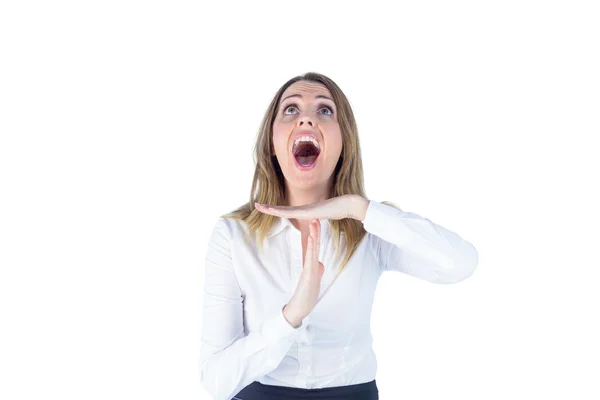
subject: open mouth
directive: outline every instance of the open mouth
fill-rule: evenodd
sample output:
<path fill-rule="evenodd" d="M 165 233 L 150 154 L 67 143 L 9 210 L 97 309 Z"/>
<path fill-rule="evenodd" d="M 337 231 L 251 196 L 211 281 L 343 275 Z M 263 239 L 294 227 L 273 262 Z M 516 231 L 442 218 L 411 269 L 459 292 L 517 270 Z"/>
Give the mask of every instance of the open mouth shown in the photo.
<path fill-rule="evenodd" d="M 320 154 L 320 149 L 313 142 L 309 141 L 303 141 L 293 148 L 293 154 L 298 164 L 302 167 L 309 167 L 315 164 L 316 161 Z"/>

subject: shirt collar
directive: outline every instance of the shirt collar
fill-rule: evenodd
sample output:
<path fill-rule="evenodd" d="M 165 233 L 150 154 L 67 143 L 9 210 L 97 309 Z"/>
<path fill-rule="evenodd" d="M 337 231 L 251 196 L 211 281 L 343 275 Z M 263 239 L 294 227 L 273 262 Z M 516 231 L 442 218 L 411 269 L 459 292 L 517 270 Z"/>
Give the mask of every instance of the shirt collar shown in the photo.
<path fill-rule="evenodd" d="M 290 222 L 288 218 L 277 217 L 270 230 L 266 237 L 269 238 L 276 235 L 277 234 L 283 230 L 287 226 L 293 226 L 291 222 Z"/>
<path fill-rule="evenodd" d="M 288 218 L 281 217 L 277 217 L 277 218 L 271 229 L 265 237 L 269 238 L 276 235 L 282 231 L 287 227 L 295 228 L 291 222 Z M 320 219 L 321 225 L 321 233 L 327 227 L 329 223 L 329 219 Z"/>

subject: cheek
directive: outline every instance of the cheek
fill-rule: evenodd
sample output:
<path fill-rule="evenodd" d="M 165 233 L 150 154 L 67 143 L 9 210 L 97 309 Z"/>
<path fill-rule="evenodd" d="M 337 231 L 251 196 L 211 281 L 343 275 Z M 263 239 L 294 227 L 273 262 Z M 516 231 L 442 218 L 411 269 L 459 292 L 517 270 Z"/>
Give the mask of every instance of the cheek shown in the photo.
<path fill-rule="evenodd" d="M 343 143 L 341 134 L 342 133 L 338 132 L 337 133 L 331 136 L 330 139 L 330 146 L 333 152 L 337 153 L 341 152 L 342 147 Z"/>
<path fill-rule="evenodd" d="M 287 138 L 288 136 L 284 131 L 273 128 L 273 145 L 275 149 L 275 152 L 280 155 L 285 152 L 285 150 L 287 146 Z"/>

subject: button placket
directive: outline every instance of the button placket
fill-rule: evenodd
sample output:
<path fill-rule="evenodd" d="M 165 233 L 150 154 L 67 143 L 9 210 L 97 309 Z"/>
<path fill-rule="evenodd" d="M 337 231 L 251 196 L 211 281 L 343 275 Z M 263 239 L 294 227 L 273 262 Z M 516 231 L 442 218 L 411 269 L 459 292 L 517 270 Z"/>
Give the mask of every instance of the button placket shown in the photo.
<path fill-rule="evenodd" d="M 300 366 L 299 372 L 297 377 L 295 383 L 297 387 L 305 388 L 307 387 L 308 377 L 310 373 L 310 366 L 311 360 L 310 347 L 305 345 L 299 344 L 298 347 L 298 359 Z"/>
<path fill-rule="evenodd" d="M 302 263 L 301 244 L 299 234 L 295 229 L 290 229 L 288 232 L 288 241 L 290 252 L 289 250 L 289 255 L 291 287 L 290 290 L 292 294 L 295 290 L 299 281 L 301 273 L 301 261 Z M 300 268 L 297 266 L 300 265 Z"/>
<path fill-rule="evenodd" d="M 305 321 L 307 325 L 304 331 L 297 341 L 297 351 L 299 366 L 299 371 L 295 381 L 296 386 L 302 388 L 307 388 L 310 375 L 312 372 L 311 366 L 312 356 L 311 344 L 314 333 L 314 328 L 308 316 Z M 295 229 L 290 229 L 290 256 L 292 283 L 293 286 L 292 291 L 297 287 L 303 268 L 302 261 L 302 248 L 301 233 Z"/>

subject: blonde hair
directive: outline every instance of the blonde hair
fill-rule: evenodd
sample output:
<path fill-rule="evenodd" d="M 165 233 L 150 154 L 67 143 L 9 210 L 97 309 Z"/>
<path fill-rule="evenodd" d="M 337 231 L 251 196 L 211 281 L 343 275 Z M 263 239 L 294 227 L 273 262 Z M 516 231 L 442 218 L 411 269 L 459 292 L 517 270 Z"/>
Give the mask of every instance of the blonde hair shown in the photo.
<path fill-rule="evenodd" d="M 255 144 L 253 158 L 256 165 L 249 201 L 235 210 L 220 217 L 235 219 L 244 221 L 253 235 L 258 235 L 258 247 L 262 252 L 264 239 L 279 217 L 263 213 L 255 209 L 254 202 L 273 205 L 286 205 L 284 177 L 274 152 L 272 141 L 272 130 L 282 94 L 291 85 L 300 80 L 320 83 L 328 89 L 332 96 L 338 111 L 337 116 L 342 138 L 342 149 L 339 160 L 333 172 L 333 179 L 328 198 L 351 194 L 359 195 L 366 198 L 363 179 L 363 171 L 357 126 L 350 103 L 343 92 L 333 80 L 319 73 L 309 72 L 288 80 L 275 94 L 264 115 Z M 337 258 L 340 254 L 340 238 L 343 231 L 345 238 L 345 255 L 338 273 L 344 269 L 366 234 L 361 221 L 349 218 L 338 220 L 329 220 L 330 227 Z"/>

